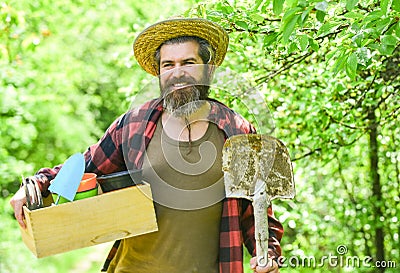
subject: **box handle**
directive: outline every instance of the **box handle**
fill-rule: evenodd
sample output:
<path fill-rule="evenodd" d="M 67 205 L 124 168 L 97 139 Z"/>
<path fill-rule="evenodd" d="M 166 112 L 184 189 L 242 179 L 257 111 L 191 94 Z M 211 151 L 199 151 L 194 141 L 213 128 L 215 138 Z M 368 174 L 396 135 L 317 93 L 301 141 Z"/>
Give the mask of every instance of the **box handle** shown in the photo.
<path fill-rule="evenodd" d="M 120 239 L 126 237 L 130 236 L 130 232 L 123 230 L 119 231 L 117 231 L 112 233 L 104 234 L 96 236 L 95 238 L 91 240 L 92 243 L 97 244 L 108 242 Z"/>

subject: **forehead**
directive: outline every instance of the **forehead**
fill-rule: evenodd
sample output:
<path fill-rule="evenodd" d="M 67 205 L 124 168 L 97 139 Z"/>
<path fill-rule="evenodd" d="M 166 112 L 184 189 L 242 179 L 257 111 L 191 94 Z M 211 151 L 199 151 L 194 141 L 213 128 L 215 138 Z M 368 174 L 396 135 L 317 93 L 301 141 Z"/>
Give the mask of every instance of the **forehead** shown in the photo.
<path fill-rule="evenodd" d="M 162 45 L 160 49 L 160 61 L 171 60 L 181 60 L 191 58 L 200 59 L 200 57 L 198 53 L 199 51 L 199 45 L 197 42 L 193 41 L 189 41 L 181 43 L 166 44 Z"/>

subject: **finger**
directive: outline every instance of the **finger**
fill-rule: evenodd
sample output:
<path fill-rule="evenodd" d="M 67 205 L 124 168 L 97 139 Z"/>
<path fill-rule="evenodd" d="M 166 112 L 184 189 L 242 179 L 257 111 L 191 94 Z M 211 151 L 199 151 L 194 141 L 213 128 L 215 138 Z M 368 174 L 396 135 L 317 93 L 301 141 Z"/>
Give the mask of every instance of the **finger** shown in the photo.
<path fill-rule="evenodd" d="M 266 267 L 257 266 L 254 272 L 259 273 L 265 273 L 272 272 L 270 271 L 274 269 L 272 269 L 269 267 L 268 266 Z"/>
<path fill-rule="evenodd" d="M 250 260 L 250 265 L 251 269 L 255 269 L 257 265 L 257 257 L 252 257 Z"/>
<path fill-rule="evenodd" d="M 22 228 L 26 228 L 26 226 L 24 220 L 23 205 L 26 203 L 25 192 L 23 188 L 17 191 L 17 192 L 14 196 L 10 201 L 10 204 L 13 208 L 15 217 L 19 224 Z"/>
<path fill-rule="evenodd" d="M 15 217 L 19 224 L 23 229 L 26 229 L 26 226 L 24 220 L 25 219 L 22 206 L 20 205 L 16 205 L 15 207 L 15 211 L 14 213 Z"/>
<path fill-rule="evenodd" d="M 279 273 L 279 268 L 276 262 L 271 260 L 270 260 L 266 266 L 256 266 L 255 272 L 260 273 Z"/>

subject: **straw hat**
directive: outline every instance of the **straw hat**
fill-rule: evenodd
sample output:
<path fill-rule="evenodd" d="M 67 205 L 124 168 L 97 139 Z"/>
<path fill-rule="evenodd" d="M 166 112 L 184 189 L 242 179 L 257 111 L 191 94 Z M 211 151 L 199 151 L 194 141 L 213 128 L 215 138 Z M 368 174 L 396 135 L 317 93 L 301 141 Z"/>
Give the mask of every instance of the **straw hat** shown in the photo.
<path fill-rule="evenodd" d="M 158 75 L 158 65 L 155 61 L 155 53 L 158 47 L 166 41 L 170 39 L 182 36 L 196 36 L 204 39 L 208 41 L 215 51 L 215 56 L 212 64 L 218 66 L 223 62 L 227 49 L 229 40 L 227 32 L 222 27 L 215 23 L 205 19 L 195 18 L 177 18 L 159 22 L 147 28 L 142 32 L 138 36 L 134 42 L 133 47 L 135 57 L 142 68 L 147 72 L 155 76 Z"/>

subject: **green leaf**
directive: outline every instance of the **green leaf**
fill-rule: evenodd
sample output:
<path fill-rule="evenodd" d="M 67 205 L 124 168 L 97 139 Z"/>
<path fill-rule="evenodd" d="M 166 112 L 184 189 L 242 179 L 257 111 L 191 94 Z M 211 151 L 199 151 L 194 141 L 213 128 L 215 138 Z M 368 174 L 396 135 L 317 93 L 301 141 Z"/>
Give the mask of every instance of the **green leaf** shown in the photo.
<path fill-rule="evenodd" d="M 244 46 L 241 42 L 242 40 L 247 38 L 248 34 L 244 32 L 240 32 L 239 35 L 236 36 L 235 43 L 239 43 L 236 46 L 243 48 L 244 48 Z"/>
<path fill-rule="evenodd" d="M 304 51 L 306 50 L 309 44 L 309 40 L 307 35 L 300 35 L 299 37 L 298 35 L 298 40 L 300 47 L 301 50 Z"/>
<path fill-rule="evenodd" d="M 386 19 L 381 19 L 377 21 L 375 30 L 379 33 L 380 33 L 385 30 L 386 30 L 386 29 L 391 22 L 391 19 L 389 18 L 384 18 Z"/>
<path fill-rule="evenodd" d="M 235 24 L 240 27 L 246 30 L 248 30 L 248 24 L 246 22 L 239 20 L 234 22 L 236 23 Z"/>
<path fill-rule="evenodd" d="M 264 46 L 268 46 L 272 44 L 272 43 L 276 41 L 279 34 L 278 32 L 274 32 L 274 33 L 266 35 L 264 38 L 264 42 L 263 40 Z"/>
<path fill-rule="evenodd" d="M 320 28 L 317 33 L 317 37 L 325 36 L 325 35 L 334 31 L 338 28 L 341 23 L 340 22 L 336 22 L 332 23 L 330 22 L 326 22 L 328 23 L 323 24 Z"/>
<path fill-rule="evenodd" d="M 361 32 L 357 34 L 352 37 L 352 41 L 358 46 L 356 47 L 360 47 L 362 44 L 363 40 L 365 37 L 365 32 Z"/>
<path fill-rule="evenodd" d="M 325 55 L 325 62 L 328 63 L 329 63 L 330 60 L 337 54 L 337 50 L 333 50 L 329 52 Z"/>
<path fill-rule="evenodd" d="M 199 9 L 200 15 L 201 17 L 206 18 L 207 14 L 207 11 L 205 6 L 203 5 L 202 5 L 199 7 L 200 11 Z"/>
<path fill-rule="evenodd" d="M 346 3 L 346 9 L 349 11 L 353 10 L 353 9 L 356 5 L 358 2 L 358 0 L 347 0 Z"/>
<path fill-rule="evenodd" d="M 383 14 L 381 10 L 376 10 L 378 11 L 375 11 L 368 13 L 366 17 L 364 18 L 363 23 L 364 24 L 368 23 L 366 22 L 374 21 L 378 20 L 382 18 Z"/>
<path fill-rule="evenodd" d="M 319 22 L 323 23 L 324 21 L 324 19 L 326 15 L 326 13 L 322 11 L 318 10 L 316 12 L 316 17 Z"/>
<path fill-rule="evenodd" d="M 364 15 L 360 13 L 354 12 L 353 11 L 351 12 L 346 13 L 342 16 L 344 16 L 344 18 L 353 19 L 359 19 L 364 17 Z"/>
<path fill-rule="evenodd" d="M 275 15 L 277 15 L 281 14 L 283 9 L 283 5 L 285 0 L 273 0 L 273 11 Z"/>
<path fill-rule="evenodd" d="M 298 5 L 298 0 L 286 0 L 286 6 L 291 8 L 299 6 Z"/>
<path fill-rule="evenodd" d="M 227 5 L 222 5 L 224 6 L 220 6 L 222 7 L 220 8 L 223 13 L 226 14 L 230 14 L 234 12 L 234 10 L 231 6 Z"/>
<path fill-rule="evenodd" d="M 344 50 L 340 50 L 341 52 L 341 53 L 335 62 L 333 70 L 333 71 L 336 75 L 340 70 L 342 70 L 346 64 L 347 58 L 348 57 L 344 54 Z"/>
<path fill-rule="evenodd" d="M 348 77 L 354 80 L 356 76 L 358 61 L 357 62 L 357 57 L 356 53 L 353 52 L 347 59 L 346 66 L 346 73 Z"/>
<path fill-rule="evenodd" d="M 375 40 L 374 42 L 369 44 L 368 47 L 370 49 L 372 49 L 372 51 L 375 50 L 380 50 L 380 46 L 382 45 L 376 44 Z"/>
<path fill-rule="evenodd" d="M 298 47 L 296 43 L 295 42 L 291 42 L 288 47 L 288 53 L 290 54 L 298 50 Z"/>
<path fill-rule="evenodd" d="M 299 21 L 299 24 L 302 28 L 303 26 L 306 22 L 308 17 L 309 17 L 309 14 L 312 10 L 312 8 L 309 8 L 307 9 L 301 13 L 301 17 Z"/>
<path fill-rule="evenodd" d="M 388 12 L 391 6 L 391 2 L 393 1 L 385 0 L 381 0 L 380 2 L 380 6 L 383 13 L 383 14 L 387 15 L 385 14 L 388 14 Z"/>
<path fill-rule="evenodd" d="M 262 0 L 256 0 L 255 3 L 255 5 L 253 9 L 256 10 L 258 9 L 262 2 L 265 2 Z"/>
<path fill-rule="evenodd" d="M 395 46 L 391 45 L 381 44 L 379 48 L 380 53 L 383 55 L 392 55 L 395 48 Z"/>
<path fill-rule="evenodd" d="M 289 38 L 293 31 L 297 22 L 297 21 L 300 17 L 300 15 L 294 15 L 291 19 L 291 20 L 286 23 L 283 27 L 283 43 L 286 44 L 289 40 Z"/>
<path fill-rule="evenodd" d="M 263 23 L 264 21 L 264 17 L 258 13 L 251 13 L 253 14 L 249 14 L 251 15 L 249 16 L 251 20 L 255 21 L 257 23 Z"/>
<path fill-rule="evenodd" d="M 393 1 L 393 9 L 398 12 L 400 12 L 400 1 L 395 1 L 397 0 Z"/>
<path fill-rule="evenodd" d="M 307 39 L 309 40 L 309 44 L 312 50 L 314 50 L 316 52 L 319 50 L 319 46 L 317 42 L 318 41 L 316 41 L 312 38 Z"/>
<path fill-rule="evenodd" d="M 400 38 L 400 21 L 399 21 L 396 26 L 395 30 L 396 36 Z"/>
<path fill-rule="evenodd" d="M 375 43 L 375 40 L 370 38 L 369 39 L 365 39 L 363 40 L 361 45 L 359 46 L 366 47 L 371 45 L 369 44 Z"/>
<path fill-rule="evenodd" d="M 397 44 L 398 40 L 397 38 L 391 35 L 384 35 L 383 37 L 382 35 L 380 39 L 383 44 L 390 46 L 395 46 Z"/>
<path fill-rule="evenodd" d="M 299 7 L 294 7 L 296 8 L 292 8 L 286 11 L 282 18 L 282 22 L 286 22 L 290 20 L 292 17 L 293 16 L 298 12 L 302 11 L 303 10 Z"/>

